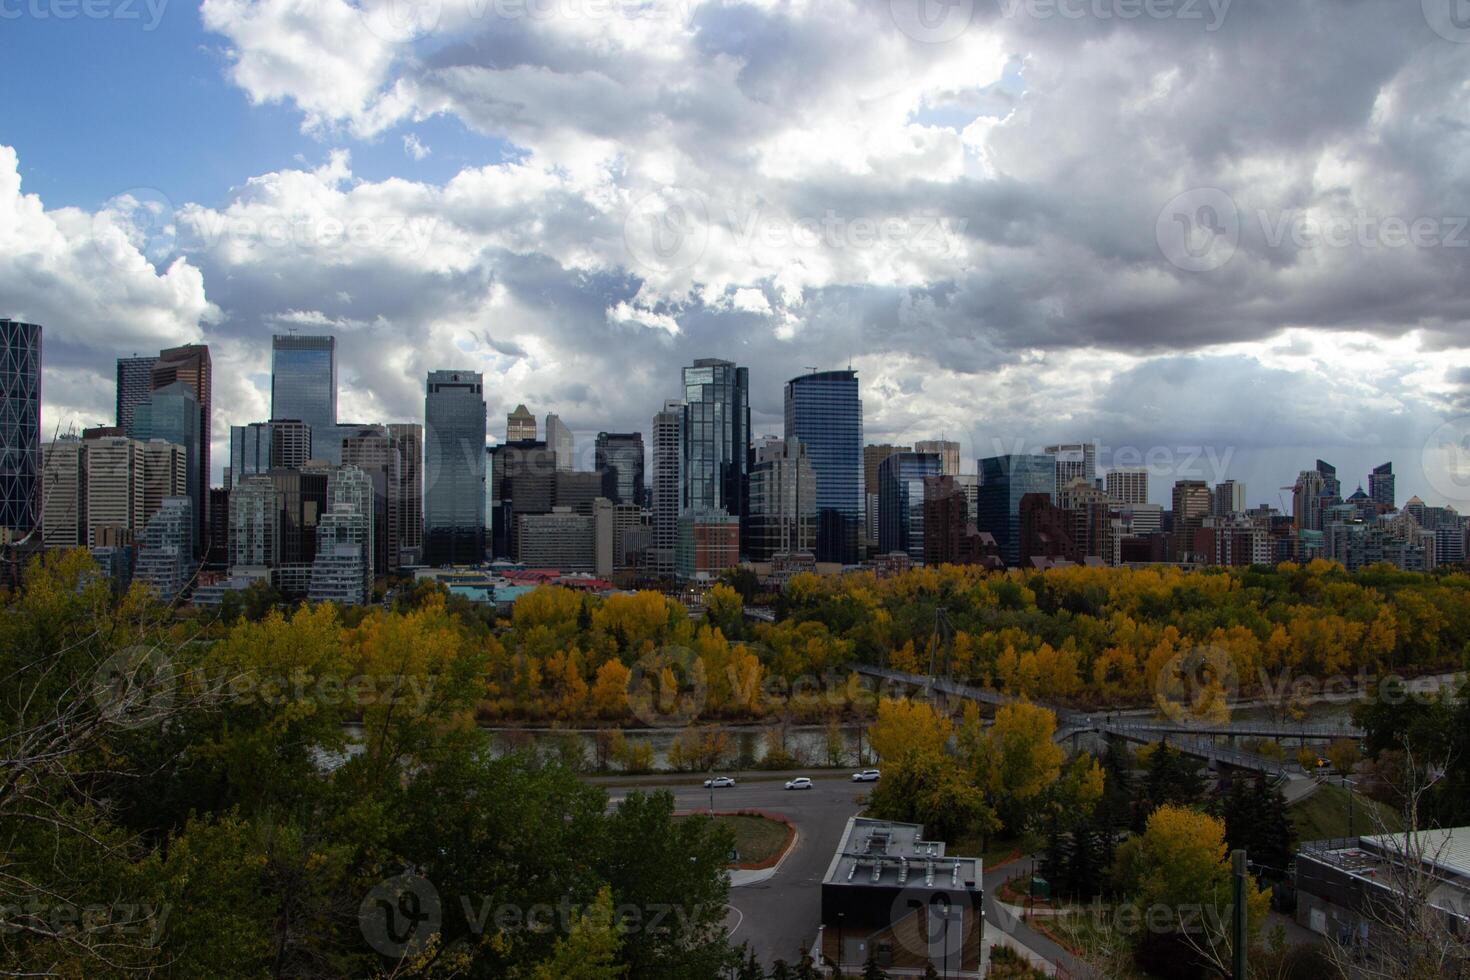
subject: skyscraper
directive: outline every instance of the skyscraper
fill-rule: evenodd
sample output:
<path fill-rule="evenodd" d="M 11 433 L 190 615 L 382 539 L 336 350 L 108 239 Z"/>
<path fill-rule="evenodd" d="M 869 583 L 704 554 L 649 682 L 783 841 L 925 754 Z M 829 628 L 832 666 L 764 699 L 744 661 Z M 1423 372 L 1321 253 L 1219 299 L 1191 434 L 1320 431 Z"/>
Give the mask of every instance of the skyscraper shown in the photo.
<path fill-rule="evenodd" d="M 136 569 L 136 579 L 142 582 L 159 598 L 166 602 L 172 602 L 187 588 L 197 567 L 193 537 L 196 522 L 192 515 L 192 502 L 188 496 L 170 496 L 165 499 L 159 509 L 148 521 L 144 531 Z"/>
<path fill-rule="evenodd" d="M 208 485 L 200 483 L 198 460 L 201 452 L 199 403 L 192 388 L 183 382 L 176 382 L 150 392 L 145 400 L 135 406 L 132 425 L 126 433 L 129 437 L 145 443 L 160 440 L 181 447 L 186 475 L 183 492 L 192 502 L 187 514 L 191 518 L 207 506 L 203 498 L 207 495 Z M 195 532 L 191 539 L 192 546 L 197 550 L 204 539 L 204 530 L 195 519 Z"/>
<path fill-rule="evenodd" d="M 684 486 L 681 511 L 722 510 L 733 516 L 743 517 L 745 513 L 746 471 L 750 441 L 749 379 L 747 369 L 721 359 L 702 358 L 682 370 L 686 421 L 683 434 Z"/>
<path fill-rule="evenodd" d="M 1244 483 L 1231 479 L 1215 485 L 1211 510 L 1212 516 L 1225 516 L 1236 513 L 1243 513 L 1247 510 L 1246 499 L 1246 488 Z"/>
<path fill-rule="evenodd" d="M 425 405 L 424 522 L 425 563 L 431 565 L 472 564 L 485 560 L 486 496 L 485 476 L 487 411 L 483 396 L 483 378 L 478 372 L 438 370 L 428 374 Z"/>
<path fill-rule="evenodd" d="M 200 421 L 199 432 L 201 451 L 195 463 L 198 485 L 202 488 L 210 487 L 211 473 L 210 461 L 211 449 L 212 374 L 210 351 L 206 345 L 191 344 L 162 351 L 152 370 L 151 389 L 155 391 L 175 383 L 183 383 L 191 389 L 199 404 Z M 197 540 L 203 540 L 207 523 L 207 493 L 193 514 L 197 527 Z"/>
<path fill-rule="evenodd" d="M 545 426 L 546 442 L 555 455 L 555 466 L 558 471 L 571 471 L 574 467 L 574 439 L 571 431 L 555 413 L 548 413 L 545 418 Z"/>
<path fill-rule="evenodd" d="M 1109 497 L 1124 504 L 1146 504 L 1148 500 L 1148 470 L 1142 467 L 1120 467 L 1108 471 L 1105 476 L 1105 490 Z"/>
<path fill-rule="evenodd" d="M 535 417 L 524 404 L 518 404 L 514 410 L 507 417 L 506 442 L 512 442 L 532 440 L 537 440 L 537 425 Z"/>
<path fill-rule="evenodd" d="M 390 438 L 397 449 L 399 458 L 399 486 L 397 494 L 399 503 L 396 526 L 400 555 L 404 563 L 418 564 L 422 559 L 423 526 L 423 426 L 416 423 L 393 423 L 388 426 Z"/>
<path fill-rule="evenodd" d="M 335 425 L 337 421 L 337 369 L 335 355 L 335 336 L 300 336 L 289 334 L 272 337 L 271 420 L 299 420 L 314 430 Z"/>
<path fill-rule="evenodd" d="M 785 386 L 784 423 L 786 440 L 796 439 L 803 446 L 816 478 L 817 535 L 815 555 L 820 562 L 858 563 L 864 505 L 864 465 L 862 408 L 856 371 L 837 370 L 811 373 L 791 379 Z M 957 470 L 959 445 L 953 444 Z"/>
<path fill-rule="evenodd" d="M 795 437 L 780 439 L 771 437 L 757 445 L 754 464 L 750 473 L 749 514 L 747 522 L 747 552 L 752 561 L 768 561 L 777 555 L 811 554 L 817 543 L 817 525 L 819 490 L 816 473 L 803 444 Z"/>
<path fill-rule="evenodd" d="M 1203 526 L 1204 520 L 1211 512 L 1213 496 L 1209 487 L 1203 480 L 1188 479 L 1176 481 L 1172 490 L 1173 525 L 1175 545 L 1175 558 L 1180 561 L 1195 561 L 1195 535 Z"/>
<path fill-rule="evenodd" d="M 1368 497 L 1375 503 L 1380 504 L 1392 509 L 1396 508 L 1396 495 L 1395 478 L 1391 462 L 1387 462 L 1374 468 L 1369 475 Z"/>
<path fill-rule="evenodd" d="M 932 453 L 900 452 L 889 455 L 879 466 L 879 510 L 880 514 L 879 549 L 882 553 L 905 552 L 915 561 L 922 562 L 924 557 L 924 511 L 926 479 L 940 476 L 942 464 L 939 455 Z"/>
<path fill-rule="evenodd" d="M 652 542 L 647 554 L 647 567 L 649 575 L 662 578 L 673 578 L 679 537 L 679 520 L 683 488 L 683 429 L 685 417 L 685 406 L 677 400 L 669 400 L 652 418 L 652 501 L 653 519 Z"/>
<path fill-rule="evenodd" d="M 914 443 L 913 451 L 923 453 L 934 453 L 940 457 L 942 476 L 958 476 L 960 471 L 960 445 L 958 441 L 942 440 L 921 440 Z"/>
<path fill-rule="evenodd" d="M 645 477 L 645 451 L 642 435 L 638 432 L 620 433 L 598 432 L 595 445 L 595 469 L 609 471 L 613 483 L 614 503 L 643 505 Z"/>
<path fill-rule="evenodd" d="M 1316 470 L 1322 477 L 1322 495 L 1324 499 L 1324 507 L 1329 506 L 1341 500 L 1341 487 L 1335 466 L 1320 459 L 1316 460 Z"/>
<path fill-rule="evenodd" d="M 40 519 L 39 480 L 41 468 L 41 382 L 42 328 L 38 325 L 0 318 L 0 537 L 23 538 L 38 526 Z"/>
<path fill-rule="evenodd" d="M 41 528 L 44 545 L 48 548 L 70 548 L 86 545 L 85 518 L 85 450 L 82 440 L 71 438 L 48 443 L 43 448 Z"/>
<path fill-rule="evenodd" d="M 115 421 L 118 428 L 124 433 L 131 427 L 135 408 L 147 399 L 152 386 L 152 369 L 157 361 L 156 357 L 134 357 L 118 358 L 116 362 L 116 408 Z"/>
<path fill-rule="evenodd" d="M 1082 479 L 1090 486 L 1094 484 L 1096 477 L 1096 443 L 1075 443 L 1053 445 L 1045 448 L 1045 453 L 1054 457 L 1056 461 L 1056 489 L 1060 490 L 1077 479 Z"/>
<path fill-rule="evenodd" d="M 231 485 L 239 484 L 248 476 L 267 473 L 272 465 L 271 453 L 273 441 L 272 424 L 268 422 L 258 422 L 245 425 L 231 425 L 230 430 L 230 443 L 229 472 Z"/>
<path fill-rule="evenodd" d="M 1013 566 L 1019 564 L 1021 551 L 1021 500 L 1028 494 L 1044 494 L 1054 501 L 1056 492 L 1055 483 L 1056 470 L 1054 456 L 1015 454 L 983 459 L 977 462 L 981 480 L 977 507 L 978 529 L 993 536 L 1005 562 Z"/>
<path fill-rule="evenodd" d="M 912 452 L 912 447 L 886 444 L 868 445 L 863 448 L 864 494 L 865 521 L 863 547 L 868 550 L 877 549 L 879 535 L 879 467 L 884 459 L 896 452 Z"/>

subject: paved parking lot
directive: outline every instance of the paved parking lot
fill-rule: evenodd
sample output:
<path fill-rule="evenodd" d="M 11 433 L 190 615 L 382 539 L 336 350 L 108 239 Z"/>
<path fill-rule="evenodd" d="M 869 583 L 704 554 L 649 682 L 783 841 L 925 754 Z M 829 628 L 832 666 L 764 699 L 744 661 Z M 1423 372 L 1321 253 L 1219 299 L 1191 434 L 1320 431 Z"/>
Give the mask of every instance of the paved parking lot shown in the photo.
<path fill-rule="evenodd" d="M 763 882 L 731 889 L 731 914 L 726 918 L 734 944 L 748 942 L 764 964 L 779 958 L 793 963 L 813 944 L 820 921 L 820 886 L 848 819 L 857 813 L 872 784 L 850 782 L 846 773 L 814 776 L 811 791 L 784 791 L 782 781 L 741 781 L 734 787 L 714 790 L 716 812 L 755 809 L 787 816 L 797 828 L 798 839 L 775 875 Z M 702 778 L 694 776 L 687 786 L 649 787 L 671 790 L 679 810 L 703 810 L 709 806 L 710 792 L 702 787 Z M 627 788 L 607 787 L 614 802 L 626 794 Z"/>

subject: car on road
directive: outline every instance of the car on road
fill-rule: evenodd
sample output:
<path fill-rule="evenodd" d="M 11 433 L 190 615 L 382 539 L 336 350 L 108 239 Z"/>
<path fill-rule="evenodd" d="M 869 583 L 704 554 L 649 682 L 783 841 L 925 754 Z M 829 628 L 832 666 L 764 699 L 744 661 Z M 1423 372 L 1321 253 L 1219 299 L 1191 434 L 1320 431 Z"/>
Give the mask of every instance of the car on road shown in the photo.
<path fill-rule="evenodd" d="M 852 774 L 851 781 L 858 782 L 865 782 L 878 781 L 880 777 L 880 771 L 876 769 L 866 769 Z"/>
<path fill-rule="evenodd" d="M 703 784 L 705 788 L 717 788 L 734 787 L 737 781 L 732 777 L 726 776 L 717 776 L 705 780 Z"/>
<path fill-rule="evenodd" d="M 797 777 L 785 782 L 785 790 L 809 790 L 813 788 L 813 783 L 811 779 L 807 777 Z"/>

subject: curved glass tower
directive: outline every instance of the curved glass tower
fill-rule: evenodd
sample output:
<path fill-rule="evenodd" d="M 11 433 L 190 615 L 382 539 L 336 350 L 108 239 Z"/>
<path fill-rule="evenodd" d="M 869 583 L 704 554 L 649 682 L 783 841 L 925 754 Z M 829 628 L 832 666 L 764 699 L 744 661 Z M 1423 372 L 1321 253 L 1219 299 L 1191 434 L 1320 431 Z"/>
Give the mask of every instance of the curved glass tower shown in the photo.
<path fill-rule="evenodd" d="M 864 510 L 863 416 L 857 374 L 853 369 L 811 373 L 788 381 L 785 390 L 785 437 L 798 439 L 805 448 L 816 475 L 817 517 L 818 521 L 816 553 L 817 561 L 853 564 L 859 561 L 859 539 Z"/>
<path fill-rule="evenodd" d="M 485 493 L 487 408 L 483 398 L 483 378 L 478 372 L 438 370 L 428 374 L 425 407 L 424 442 L 424 563 L 433 566 L 481 563 L 485 557 L 486 497 Z"/>

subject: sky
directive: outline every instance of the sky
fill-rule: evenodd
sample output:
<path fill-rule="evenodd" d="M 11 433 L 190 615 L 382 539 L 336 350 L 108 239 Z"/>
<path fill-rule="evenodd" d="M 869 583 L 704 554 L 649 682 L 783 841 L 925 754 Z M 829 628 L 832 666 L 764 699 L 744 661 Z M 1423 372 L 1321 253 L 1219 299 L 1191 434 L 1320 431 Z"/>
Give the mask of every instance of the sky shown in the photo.
<path fill-rule="evenodd" d="M 1065 441 L 1098 441 L 1101 465 L 1147 462 L 1159 503 L 1175 478 L 1244 480 L 1250 504 L 1290 505 L 1286 485 L 1319 457 L 1335 464 L 1349 493 L 1378 462 L 1394 462 L 1400 494 L 1470 509 L 1470 24 L 1463 0 L 746 0 L 0 0 L 0 314 L 44 325 L 43 427 L 50 433 L 112 420 L 114 358 L 186 342 L 209 342 L 214 362 L 214 469 L 227 458 L 228 426 L 268 417 L 270 335 L 292 329 L 338 336 L 341 417 L 355 421 L 420 421 L 426 371 L 446 367 L 483 371 L 494 435 L 517 402 L 568 423 L 589 466 L 596 431 L 644 430 L 694 357 L 719 356 L 750 367 L 755 434 L 780 431 L 783 382 L 810 367 L 858 370 L 869 443 L 955 438 L 965 461 Z"/>

